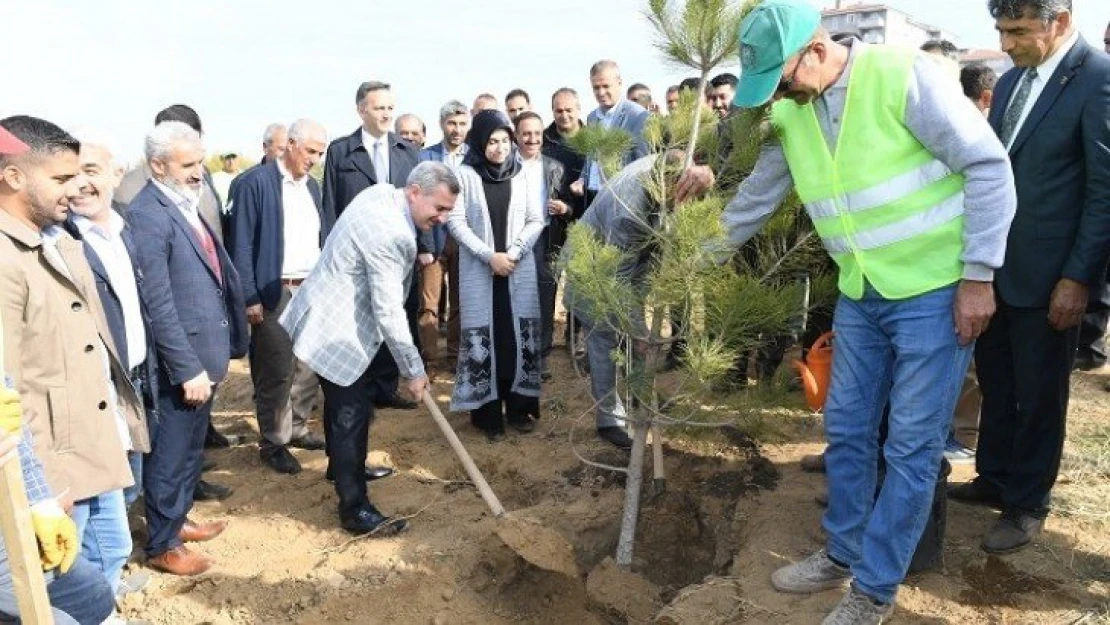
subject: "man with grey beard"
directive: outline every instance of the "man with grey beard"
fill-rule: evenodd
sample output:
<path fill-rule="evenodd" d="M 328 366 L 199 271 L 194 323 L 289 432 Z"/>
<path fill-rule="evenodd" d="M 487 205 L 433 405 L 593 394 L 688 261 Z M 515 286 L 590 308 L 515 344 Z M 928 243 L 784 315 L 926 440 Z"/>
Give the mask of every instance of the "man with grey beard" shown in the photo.
<path fill-rule="evenodd" d="M 211 540 L 226 528 L 226 521 L 191 524 L 187 518 L 200 474 L 203 445 L 210 417 L 215 386 L 227 375 L 229 359 L 242 357 L 246 352 L 248 337 L 244 300 L 237 271 L 211 227 L 201 219 L 197 208 L 204 179 L 204 150 L 199 133 L 183 122 L 160 123 L 146 138 L 145 155 L 153 176 L 130 204 L 127 217 L 135 233 L 138 262 L 147 286 L 140 294 L 150 314 L 154 342 L 161 360 L 156 403 L 161 418 L 152 430 L 151 450 L 144 468 L 144 486 L 149 533 L 147 548 L 148 562 L 154 568 L 178 575 L 197 575 L 207 570 L 213 561 L 185 547 L 183 542 Z"/>

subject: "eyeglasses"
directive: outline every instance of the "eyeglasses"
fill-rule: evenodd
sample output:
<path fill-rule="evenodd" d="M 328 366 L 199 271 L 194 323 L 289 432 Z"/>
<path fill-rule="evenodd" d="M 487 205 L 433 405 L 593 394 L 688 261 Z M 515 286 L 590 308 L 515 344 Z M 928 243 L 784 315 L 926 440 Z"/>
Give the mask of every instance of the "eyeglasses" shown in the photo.
<path fill-rule="evenodd" d="M 807 46 L 800 54 L 796 64 L 789 78 L 786 78 L 780 81 L 774 95 L 780 95 L 785 93 L 791 89 L 796 79 L 796 76 L 804 58 L 809 52 L 811 48 Z"/>

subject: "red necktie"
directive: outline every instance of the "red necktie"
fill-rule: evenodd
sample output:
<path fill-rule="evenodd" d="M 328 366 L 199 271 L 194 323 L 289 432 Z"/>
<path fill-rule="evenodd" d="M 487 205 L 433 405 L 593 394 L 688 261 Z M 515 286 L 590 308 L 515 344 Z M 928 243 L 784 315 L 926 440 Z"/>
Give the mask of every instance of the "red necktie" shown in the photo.
<path fill-rule="evenodd" d="M 200 226 L 194 228 L 207 255 L 208 260 L 216 275 L 218 281 L 222 284 L 222 274 L 220 262 L 214 241 L 207 229 L 202 223 Z"/>

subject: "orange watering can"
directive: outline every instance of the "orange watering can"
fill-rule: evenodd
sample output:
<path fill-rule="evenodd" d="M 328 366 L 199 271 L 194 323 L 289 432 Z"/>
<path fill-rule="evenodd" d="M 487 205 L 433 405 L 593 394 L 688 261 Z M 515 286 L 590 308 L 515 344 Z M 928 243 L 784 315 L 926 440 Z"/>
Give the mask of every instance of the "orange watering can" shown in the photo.
<path fill-rule="evenodd" d="M 796 360 L 792 363 L 800 376 L 807 404 L 812 410 L 817 411 L 823 409 L 826 401 L 830 382 L 833 347 L 831 342 L 835 333 L 830 331 L 820 336 L 812 345 L 804 361 Z"/>

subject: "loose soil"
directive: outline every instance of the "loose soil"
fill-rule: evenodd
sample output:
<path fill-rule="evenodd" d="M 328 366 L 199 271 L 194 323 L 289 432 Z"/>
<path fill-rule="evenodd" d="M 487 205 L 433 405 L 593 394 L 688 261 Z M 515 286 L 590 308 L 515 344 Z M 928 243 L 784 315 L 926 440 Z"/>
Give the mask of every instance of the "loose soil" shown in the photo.
<path fill-rule="evenodd" d="M 506 441 L 492 445 L 470 426 L 466 413 L 447 416 L 507 510 L 557 530 L 573 544 L 580 576 L 572 578 L 529 565 L 496 537 L 497 525 L 433 422 L 424 411 L 381 410 L 371 430 L 371 462 L 396 467 L 396 476 L 371 484 L 371 498 L 387 514 L 409 516 L 410 530 L 394 538 L 353 538 L 338 528 L 333 487 L 324 480 L 324 453 L 293 450 L 305 469 L 298 476 L 277 475 L 259 461 L 249 375 L 240 362 L 220 389 L 214 421 L 221 431 L 244 436 L 244 443 L 208 454 L 218 465 L 205 478 L 236 489 L 226 502 L 196 504 L 194 518 L 231 520 L 224 535 L 196 547 L 218 562 L 209 573 L 192 579 L 153 573 L 148 589 L 125 600 L 124 615 L 165 624 L 492 624 L 511 623 L 598 624 L 650 621 L 673 624 L 816 623 L 841 597 L 837 590 L 802 598 L 775 593 L 768 580 L 773 570 L 822 546 L 821 509 L 812 498 L 824 488 L 824 477 L 800 472 L 798 458 L 821 450 L 820 419 L 799 410 L 784 410 L 776 443 L 758 443 L 736 429 L 665 440 L 666 486 L 658 492 L 648 476 L 632 576 L 604 561 L 614 554 L 623 502 L 623 475 L 582 464 L 571 451 L 571 441 L 580 455 L 603 464 L 624 465 L 628 457 L 593 437 L 587 379 L 578 379 L 564 351 L 553 355 L 554 381 L 545 385 L 542 418 L 534 434 L 509 434 Z M 1096 623 L 1110 604 L 1110 558 L 1105 525 L 1052 515 L 1038 544 L 1006 558 L 989 557 L 977 547 L 982 533 L 997 513 L 952 503 L 949 513 L 944 569 L 909 578 L 900 593 L 894 623 Z M 1097 376 L 1075 376 L 1072 417 L 1107 420 L 1110 397 Z M 452 376 L 435 377 L 435 396 L 446 409 Z M 953 479 L 967 479 L 972 468 L 957 466 Z"/>

